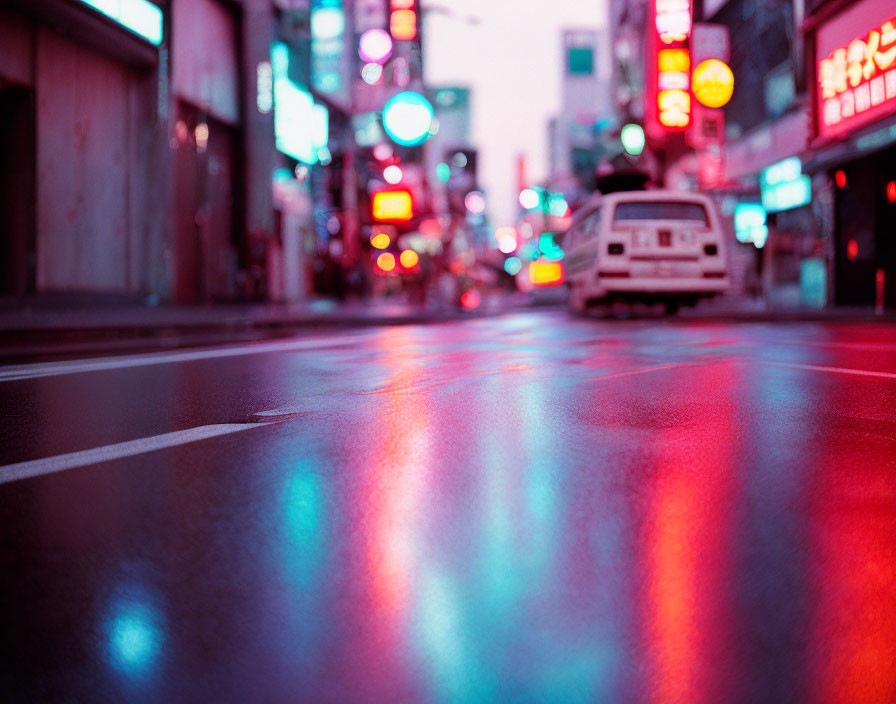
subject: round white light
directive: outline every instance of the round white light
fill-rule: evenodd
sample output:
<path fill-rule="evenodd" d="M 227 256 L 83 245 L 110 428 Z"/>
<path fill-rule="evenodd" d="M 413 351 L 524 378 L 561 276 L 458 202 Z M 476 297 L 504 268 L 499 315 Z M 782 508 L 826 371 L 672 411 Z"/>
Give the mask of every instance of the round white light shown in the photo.
<path fill-rule="evenodd" d="M 392 157 L 394 152 L 391 146 L 385 143 L 378 143 L 373 149 L 373 157 L 379 161 L 383 161 Z"/>
<path fill-rule="evenodd" d="M 392 53 L 393 49 L 393 44 L 392 39 L 389 33 L 383 29 L 375 29 L 368 30 L 361 35 L 359 42 L 359 55 L 364 61 L 368 62 L 383 63 L 388 60 Z"/>
<path fill-rule="evenodd" d="M 485 210 L 486 204 L 484 195 L 478 191 L 472 191 L 466 195 L 464 203 L 469 212 L 475 215 L 481 215 Z"/>
<path fill-rule="evenodd" d="M 383 67 L 377 63 L 367 63 L 362 67 L 361 74 L 362 80 L 369 85 L 379 85 L 383 79 Z"/>
<path fill-rule="evenodd" d="M 526 188 L 520 193 L 519 200 L 521 206 L 525 209 L 529 210 L 538 207 L 540 200 L 540 196 L 534 189 Z"/>
<path fill-rule="evenodd" d="M 383 175 L 385 180 L 390 184 L 394 185 L 399 183 L 402 178 L 402 170 L 396 165 L 390 165 L 384 169 Z"/>
<path fill-rule="evenodd" d="M 314 39 L 323 40 L 337 39 L 343 34 L 345 27 L 345 17 L 342 9 L 334 7 L 324 7 L 313 10 L 311 16 L 311 34 Z"/>

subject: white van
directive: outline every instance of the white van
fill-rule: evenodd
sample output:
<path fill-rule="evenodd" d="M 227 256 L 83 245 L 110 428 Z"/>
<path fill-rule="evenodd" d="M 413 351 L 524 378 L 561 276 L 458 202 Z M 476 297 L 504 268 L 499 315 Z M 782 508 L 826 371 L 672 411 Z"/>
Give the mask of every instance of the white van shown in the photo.
<path fill-rule="evenodd" d="M 726 291 L 729 286 L 726 250 L 719 217 L 711 200 L 704 195 L 688 192 L 655 190 L 597 194 L 579 209 L 562 241 L 570 308 L 581 313 L 591 304 L 619 300 L 665 303 L 667 312 L 674 313 L 681 304 L 694 304 L 700 297 L 710 297 Z"/>

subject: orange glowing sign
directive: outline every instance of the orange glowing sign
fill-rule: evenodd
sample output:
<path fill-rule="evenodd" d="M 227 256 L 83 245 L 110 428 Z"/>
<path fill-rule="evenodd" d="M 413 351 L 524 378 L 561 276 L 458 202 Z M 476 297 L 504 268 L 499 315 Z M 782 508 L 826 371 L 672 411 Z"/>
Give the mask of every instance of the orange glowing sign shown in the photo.
<path fill-rule="evenodd" d="M 833 50 L 817 64 L 817 97 L 819 109 L 819 132 L 824 135 L 839 133 L 858 123 L 863 123 L 896 108 L 896 15 L 860 37 L 854 39 L 846 45 Z"/>
<path fill-rule="evenodd" d="M 663 49 L 658 52 L 658 66 L 660 73 L 676 72 L 687 73 L 690 69 L 690 57 L 687 49 L 679 48 L 675 49 Z"/>
<path fill-rule="evenodd" d="M 529 266 L 529 275 L 531 283 L 535 286 L 550 286 L 562 284 L 564 280 L 564 270 L 561 262 L 547 261 L 532 261 Z"/>
<path fill-rule="evenodd" d="M 733 94 L 734 76 L 729 66 L 719 59 L 709 59 L 700 63 L 694 70 L 692 77 L 692 92 L 697 101 L 706 107 L 715 108 L 721 108 L 729 102 Z"/>
<path fill-rule="evenodd" d="M 390 32 L 394 40 L 412 40 L 416 38 L 417 34 L 417 14 L 415 10 L 415 0 L 391 0 L 390 7 L 391 11 L 390 20 Z"/>
<path fill-rule="evenodd" d="M 674 89 L 660 91 L 658 95 L 658 105 L 659 111 L 658 118 L 660 123 L 668 128 L 682 129 L 690 125 L 691 99 L 690 94 L 685 90 Z"/>
<path fill-rule="evenodd" d="M 374 220 L 382 222 L 405 222 L 413 218 L 413 206 L 411 194 L 405 190 L 383 191 L 375 193 L 372 200 L 372 216 Z"/>

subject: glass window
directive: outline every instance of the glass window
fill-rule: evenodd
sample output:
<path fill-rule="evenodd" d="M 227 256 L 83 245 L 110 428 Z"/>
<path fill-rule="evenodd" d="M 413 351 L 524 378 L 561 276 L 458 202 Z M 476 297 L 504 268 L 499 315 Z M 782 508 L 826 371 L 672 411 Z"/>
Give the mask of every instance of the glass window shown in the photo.
<path fill-rule="evenodd" d="M 671 220 L 698 221 L 705 225 L 709 224 L 705 207 L 698 203 L 693 203 L 677 201 L 634 201 L 617 204 L 614 215 L 614 222 L 629 220 Z"/>

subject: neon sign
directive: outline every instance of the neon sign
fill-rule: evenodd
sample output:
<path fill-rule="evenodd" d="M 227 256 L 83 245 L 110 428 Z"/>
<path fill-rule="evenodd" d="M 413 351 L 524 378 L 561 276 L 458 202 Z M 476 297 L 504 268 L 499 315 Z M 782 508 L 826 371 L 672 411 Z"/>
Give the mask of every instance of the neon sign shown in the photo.
<path fill-rule="evenodd" d="M 690 66 L 691 62 L 688 41 L 691 29 L 691 9 L 690 0 L 655 0 L 654 11 L 654 21 L 659 50 L 656 55 L 657 76 L 656 93 L 657 121 L 668 131 L 683 130 L 691 124 Z"/>
<path fill-rule="evenodd" d="M 817 91 L 819 110 L 819 131 L 823 134 L 834 134 L 858 123 L 864 123 L 890 108 L 896 108 L 896 15 L 873 29 L 867 34 L 854 39 L 847 46 L 836 49 L 817 64 Z"/>
<path fill-rule="evenodd" d="M 375 221 L 382 222 L 405 222 L 413 218 L 413 203 L 411 193 L 405 190 L 397 190 L 395 191 L 381 191 L 373 194 L 372 203 L 372 216 Z"/>
<path fill-rule="evenodd" d="M 390 5 L 390 33 L 395 40 L 412 40 L 416 38 L 417 34 L 417 17 L 415 0 L 391 0 Z"/>

